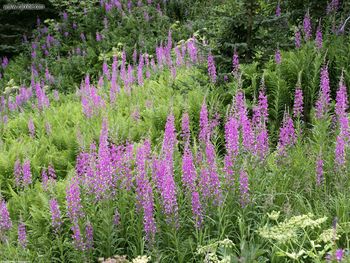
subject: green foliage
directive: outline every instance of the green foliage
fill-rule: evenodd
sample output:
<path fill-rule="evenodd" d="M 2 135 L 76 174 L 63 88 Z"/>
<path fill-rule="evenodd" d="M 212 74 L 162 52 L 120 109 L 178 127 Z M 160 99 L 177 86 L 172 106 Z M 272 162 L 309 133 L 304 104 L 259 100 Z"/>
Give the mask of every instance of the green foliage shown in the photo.
<path fill-rule="evenodd" d="M 324 229 L 323 231 L 319 231 L 322 225 L 327 221 L 326 217 L 314 219 L 314 215 L 310 214 L 294 216 L 281 222 L 278 221 L 279 213 L 274 211 L 268 215 L 271 221 L 276 223 L 271 225 L 265 225 L 258 230 L 259 235 L 268 240 L 273 244 L 273 249 L 276 250 L 276 254 L 280 257 L 284 257 L 299 261 L 311 260 L 314 262 L 323 262 L 327 252 L 335 251 L 335 242 L 340 239 L 341 235 L 343 232 L 341 225 L 328 229 Z"/>

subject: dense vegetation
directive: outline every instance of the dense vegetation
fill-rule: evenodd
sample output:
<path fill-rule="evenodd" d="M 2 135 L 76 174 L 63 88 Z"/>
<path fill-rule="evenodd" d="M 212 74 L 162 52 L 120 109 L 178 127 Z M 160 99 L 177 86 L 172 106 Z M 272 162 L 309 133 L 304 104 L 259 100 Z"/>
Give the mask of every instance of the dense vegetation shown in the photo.
<path fill-rule="evenodd" d="M 241 0 L 206 1 L 106 0 L 73 1 L 51 0 L 48 5 L 59 13 L 59 18 L 37 20 L 35 29 L 7 59 L 7 50 L 1 58 L 0 100 L 0 260 L 46 262 L 245 262 L 349 262 L 350 214 L 349 197 L 350 132 L 348 106 L 350 79 L 350 39 L 347 18 L 350 8 L 346 1 L 263 1 Z"/>

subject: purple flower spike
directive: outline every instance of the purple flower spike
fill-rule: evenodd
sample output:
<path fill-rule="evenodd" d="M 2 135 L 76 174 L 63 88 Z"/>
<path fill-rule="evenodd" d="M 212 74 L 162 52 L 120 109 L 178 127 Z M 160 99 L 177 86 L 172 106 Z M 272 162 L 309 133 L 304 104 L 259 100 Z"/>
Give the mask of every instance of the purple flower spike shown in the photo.
<path fill-rule="evenodd" d="M 299 117 L 303 116 L 303 93 L 301 88 L 299 87 L 297 87 L 295 91 L 294 103 L 294 107 L 293 112 L 295 118 L 301 118 Z"/>
<path fill-rule="evenodd" d="M 87 222 L 85 229 L 86 241 L 85 247 L 87 250 L 91 250 L 93 247 L 93 227 L 91 223 L 92 222 Z"/>
<path fill-rule="evenodd" d="M 199 196 L 198 192 L 194 191 L 193 193 L 192 191 L 192 211 L 195 223 L 195 227 L 198 228 L 199 228 L 202 226 L 203 220 L 202 210 Z"/>
<path fill-rule="evenodd" d="M 341 262 L 343 260 L 344 254 L 344 250 L 342 249 L 337 249 L 335 253 L 335 260 L 336 258 L 337 262 Z"/>
<path fill-rule="evenodd" d="M 18 225 L 18 240 L 19 244 L 23 247 L 21 248 L 26 248 L 27 244 L 26 225 L 22 222 L 21 221 Z"/>
<path fill-rule="evenodd" d="M 316 116 L 319 120 L 320 119 L 324 118 L 328 112 L 330 105 L 331 98 L 330 97 L 330 87 L 328 71 L 328 67 L 324 65 L 321 70 L 320 91 L 319 97 L 316 103 L 315 109 L 316 111 Z"/>
<path fill-rule="evenodd" d="M 26 160 L 23 165 L 22 167 L 23 175 L 23 183 L 24 187 L 26 187 L 30 184 L 32 183 L 32 176 L 30 168 L 30 161 L 28 160 Z"/>
<path fill-rule="evenodd" d="M 316 40 L 315 38 L 317 50 L 318 48 L 319 50 L 322 49 L 323 44 L 323 40 L 322 31 L 321 23 L 320 22 L 318 28 L 317 26 L 316 36 Z"/>
<path fill-rule="evenodd" d="M 80 190 L 80 189 L 77 178 L 72 178 L 70 185 L 67 187 L 66 194 L 67 210 L 68 216 L 70 219 L 72 223 L 73 223 L 77 222 L 79 218 L 83 216 L 83 208 L 81 203 Z"/>
<path fill-rule="evenodd" d="M 56 199 L 51 199 L 49 202 L 50 210 L 51 214 L 51 218 L 52 226 L 55 230 L 56 231 L 59 229 L 62 224 L 61 218 L 61 214 L 60 212 L 58 203 Z"/>
<path fill-rule="evenodd" d="M 304 33 L 304 37 L 306 41 L 310 40 L 310 39 L 312 35 L 312 28 L 311 21 L 310 17 L 309 12 L 307 12 L 304 17 L 303 23 Z"/>
<path fill-rule="evenodd" d="M 301 34 L 299 30 L 295 32 L 295 45 L 298 50 L 301 46 Z"/>
<path fill-rule="evenodd" d="M 0 200 L 0 233 L 4 233 L 2 232 L 11 229 L 12 225 L 12 221 L 11 221 L 9 213 L 7 207 L 6 203 L 4 200 Z"/>
<path fill-rule="evenodd" d="M 316 164 L 316 183 L 318 186 L 322 184 L 324 180 L 324 174 L 323 167 L 324 163 L 322 159 L 320 158 L 318 158 Z"/>
<path fill-rule="evenodd" d="M 246 207 L 249 202 L 250 197 L 249 194 L 249 189 L 248 174 L 243 170 L 241 170 L 240 173 L 239 181 L 240 187 L 239 185 L 240 193 L 240 200 L 242 208 Z"/>
<path fill-rule="evenodd" d="M 286 149 L 296 143 L 296 137 L 293 120 L 292 119 L 288 114 L 285 114 L 284 120 L 281 128 L 280 129 L 280 134 L 278 144 L 278 150 L 280 155 L 286 155 Z"/>
<path fill-rule="evenodd" d="M 239 71 L 240 66 L 239 63 L 239 57 L 237 52 L 235 48 L 232 60 L 233 72 L 234 76 L 236 76 L 237 78 Z"/>
<path fill-rule="evenodd" d="M 214 58 L 210 53 L 208 56 L 208 62 L 207 60 L 208 68 L 208 73 L 212 83 L 216 83 L 216 79 L 217 77 L 216 72 L 216 68 Z"/>
<path fill-rule="evenodd" d="M 280 17 L 281 15 L 281 11 L 280 2 L 278 2 L 276 9 L 275 15 L 277 16 L 275 17 Z"/>
<path fill-rule="evenodd" d="M 29 119 L 28 123 L 28 127 L 29 131 L 31 137 L 34 138 L 35 136 L 35 128 L 34 124 L 33 119 Z"/>
<path fill-rule="evenodd" d="M 277 65 L 281 64 L 281 60 L 282 60 L 280 51 L 278 48 L 275 53 L 275 61 Z"/>

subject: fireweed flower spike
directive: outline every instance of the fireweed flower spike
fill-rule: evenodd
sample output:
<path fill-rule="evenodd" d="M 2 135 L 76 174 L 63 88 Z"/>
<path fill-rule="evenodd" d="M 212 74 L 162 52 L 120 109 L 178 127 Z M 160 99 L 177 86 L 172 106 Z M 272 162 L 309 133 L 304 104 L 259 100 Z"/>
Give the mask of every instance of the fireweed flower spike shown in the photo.
<path fill-rule="evenodd" d="M 241 207 L 243 208 L 247 206 L 249 202 L 250 197 L 249 190 L 248 174 L 243 170 L 241 170 L 240 173 L 239 181 L 240 199 Z"/>
<path fill-rule="evenodd" d="M 275 13 L 276 17 L 280 17 L 281 15 L 281 11 L 280 2 L 278 2 Z"/>
<path fill-rule="evenodd" d="M 184 185 L 187 192 L 193 191 L 195 187 L 196 175 L 196 169 L 195 169 L 193 157 L 192 152 L 189 146 L 189 143 L 186 143 L 182 159 L 182 181 Z"/>
<path fill-rule="evenodd" d="M 103 62 L 103 68 L 102 66 L 103 71 L 103 75 L 109 80 L 110 80 L 110 72 L 106 61 Z"/>
<path fill-rule="evenodd" d="M 299 118 L 303 116 L 303 93 L 301 88 L 299 87 L 298 86 L 295 90 L 294 104 L 293 113 L 295 118 Z"/>
<path fill-rule="evenodd" d="M 343 260 L 344 254 L 344 250 L 342 249 L 337 249 L 335 253 L 335 260 L 336 258 L 337 262 L 341 262 Z"/>
<path fill-rule="evenodd" d="M 239 152 L 239 126 L 237 121 L 235 117 L 231 115 L 230 115 L 225 125 L 225 132 L 226 150 L 226 154 L 224 160 L 224 170 L 226 174 L 226 180 L 229 185 L 233 185 L 234 181 L 233 174 L 234 173 L 233 169 L 234 161 Z"/>
<path fill-rule="evenodd" d="M 85 250 L 85 246 L 83 238 L 81 234 L 81 232 L 79 226 L 77 222 L 75 222 L 71 228 L 72 232 L 73 232 L 72 236 L 73 242 L 74 245 L 77 250 L 83 251 Z"/>
<path fill-rule="evenodd" d="M 56 174 L 55 170 L 52 165 L 49 165 L 48 168 L 48 177 L 49 175 L 50 179 L 55 180 L 56 178 Z"/>
<path fill-rule="evenodd" d="M 330 105 L 331 98 L 330 97 L 330 87 L 328 71 L 328 67 L 327 65 L 322 67 L 321 71 L 320 90 L 319 97 L 317 101 L 315 106 L 316 116 L 317 119 L 321 119 L 325 117 L 328 112 Z"/>
<path fill-rule="evenodd" d="M 41 174 L 42 182 L 42 186 L 44 191 L 47 191 L 48 187 L 48 183 L 49 179 L 47 175 L 47 173 L 45 169 L 43 169 Z"/>
<path fill-rule="evenodd" d="M 118 226 L 120 222 L 120 215 L 118 209 L 116 208 L 114 213 L 113 220 L 113 224 L 116 226 Z"/>
<path fill-rule="evenodd" d="M 248 113 L 244 94 L 242 90 L 238 90 L 235 97 L 235 114 L 237 117 L 241 131 L 242 137 L 242 142 L 243 148 L 246 152 L 253 153 L 254 151 L 254 136 L 252 126 L 252 124 L 248 116 Z"/>
<path fill-rule="evenodd" d="M 183 63 L 183 58 L 178 45 L 177 47 L 176 45 L 175 49 L 176 59 L 176 66 L 180 67 Z"/>
<path fill-rule="evenodd" d="M 282 64 L 281 63 L 282 57 L 281 59 L 281 54 L 279 49 L 277 49 L 275 53 L 275 63 L 278 65 Z"/>
<path fill-rule="evenodd" d="M 138 81 L 138 85 L 141 86 L 143 86 L 144 82 L 143 75 L 144 57 L 142 53 L 140 53 L 139 58 L 139 62 L 137 70 Z"/>
<path fill-rule="evenodd" d="M 324 163 L 321 157 L 318 157 L 316 163 L 316 183 L 319 187 L 322 183 L 323 185 L 324 177 L 324 171 L 323 169 Z"/>
<path fill-rule="evenodd" d="M 150 242 L 154 241 L 154 237 L 157 230 L 155 222 L 154 213 L 154 200 L 152 187 L 147 177 L 147 163 L 149 156 L 149 142 L 145 141 L 140 147 L 137 151 L 136 158 L 136 194 L 137 202 L 136 206 L 139 211 L 142 206 L 143 212 L 143 220 L 144 230 L 146 235 L 146 239 Z"/>
<path fill-rule="evenodd" d="M 171 57 L 170 51 L 171 53 L 171 49 L 173 45 L 172 42 L 173 44 L 172 39 L 172 32 L 170 29 L 168 32 L 167 47 L 166 45 L 167 55 L 171 59 L 170 55 Z"/>
<path fill-rule="evenodd" d="M 79 218 L 83 216 L 83 208 L 81 203 L 80 190 L 79 184 L 77 178 L 72 178 L 70 185 L 68 185 L 66 192 L 67 213 L 72 223 L 76 223 L 77 222 Z"/>
<path fill-rule="evenodd" d="M 131 85 L 133 85 L 135 81 L 134 73 L 134 69 L 132 65 L 129 64 L 127 68 L 127 78 L 124 83 L 125 87 L 124 88 L 126 92 L 130 95 L 131 87 Z"/>
<path fill-rule="evenodd" d="M 95 176 L 91 186 L 93 191 L 96 196 L 96 201 L 107 197 L 109 193 L 110 189 L 112 189 L 113 181 L 113 172 L 111 168 L 111 160 L 108 139 L 108 122 L 106 118 L 104 118 L 102 123 L 102 127 L 99 140 L 99 144 L 98 157 L 96 167 Z"/>
<path fill-rule="evenodd" d="M 280 129 L 280 135 L 279 137 L 278 146 L 277 146 L 279 154 L 283 156 L 286 155 L 286 151 L 287 147 L 289 147 L 295 144 L 296 140 L 296 136 L 293 121 L 289 114 L 285 113 L 284 120 L 281 128 Z"/>
<path fill-rule="evenodd" d="M 9 213 L 7 207 L 6 203 L 4 200 L 0 200 L 0 234 L 1 234 L 5 231 L 11 229 L 12 225 L 12 221 L 11 221 Z"/>
<path fill-rule="evenodd" d="M 170 114 L 167 119 L 165 128 L 163 144 L 162 149 L 162 158 L 159 163 L 165 168 L 160 168 L 158 173 L 161 178 L 159 178 L 161 196 L 162 196 L 165 213 L 168 217 L 169 220 L 173 215 L 176 222 L 177 220 L 177 213 L 178 209 L 176 193 L 176 187 L 174 179 L 174 171 L 173 156 L 174 148 L 177 142 L 176 138 L 175 121 L 174 115 Z"/>
<path fill-rule="evenodd" d="M 143 203 L 144 215 L 144 228 L 146 235 L 146 239 L 151 243 L 154 239 L 155 234 L 157 230 L 154 217 L 154 199 L 151 185 L 148 183 L 145 184 L 144 193 L 144 199 Z"/>
<path fill-rule="evenodd" d="M 15 162 L 14 167 L 14 172 L 15 182 L 17 187 L 21 186 L 23 178 L 22 177 L 22 166 L 19 159 L 18 158 Z"/>
<path fill-rule="evenodd" d="M 239 57 L 237 52 L 235 48 L 232 60 L 233 71 L 233 75 L 237 78 L 238 78 L 240 65 L 239 64 Z"/>
<path fill-rule="evenodd" d="M 25 187 L 29 186 L 32 182 L 32 176 L 30 166 L 30 161 L 28 160 L 26 160 L 23 165 L 22 167 L 23 175 L 23 186 Z"/>
<path fill-rule="evenodd" d="M 137 65 L 137 59 L 138 53 L 136 49 L 134 49 L 132 57 L 133 61 L 134 66 L 136 63 Z"/>
<path fill-rule="evenodd" d="M 295 32 L 295 46 L 298 50 L 301 46 L 301 34 L 299 30 Z"/>
<path fill-rule="evenodd" d="M 168 159 L 172 158 L 174 148 L 177 142 L 176 135 L 175 123 L 175 119 L 173 114 L 170 114 L 167 119 L 167 121 L 165 127 L 164 138 L 163 142 L 162 149 L 163 154 L 165 154 L 167 160 Z"/>
<path fill-rule="evenodd" d="M 28 122 L 28 126 L 29 132 L 31 137 L 34 138 L 35 136 L 35 128 L 34 124 L 33 119 L 30 119 Z"/>
<path fill-rule="evenodd" d="M 200 115 L 200 128 L 199 139 L 201 142 L 205 142 L 210 136 L 210 130 L 209 123 L 207 106 L 205 100 L 204 100 L 201 108 Z"/>
<path fill-rule="evenodd" d="M 339 6 L 339 0 L 330 0 L 330 2 L 328 3 L 326 11 L 327 11 L 327 14 L 329 14 L 333 12 L 336 12 L 338 10 Z"/>
<path fill-rule="evenodd" d="M 166 160 L 160 159 L 161 160 L 155 159 L 153 162 L 153 176 L 156 182 L 158 191 L 159 191 L 161 197 L 163 212 L 167 218 L 167 222 L 170 223 L 174 222 L 177 223 L 177 213 L 178 209 L 176 197 L 176 187 L 173 178 L 169 173 L 169 168 Z"/>
<path fill-rule="evenodd" d="M 85 230 L 86 241 L 85 246 L 86 250 L 91 250 L 93 247 L 93 227 L 91 223 L 91 222 L 88 221 L 86 225 Z"/>
<path fill-rule="evenodd" d="M 142 145 L 137 149 L 135 162 L 136 170 L 136 202 L 137 200 L 136 206 L 138 211 L 141 209 L 143 197 L 144 184 L 146 183 L 147 165 L 147 159 L 148 161 L 147 154 L 145 143 Z"/>
<path fill-rule="evenodd" d="M 260 160 L 264 160 L 267 155 L 269 151 L 269 140 L 267 126 L 266 122 L 262 122 L 259 126 L 256 127 L 256 153 L 259 158 L 260 156 Z"/>
<path fill-rule="evenodd" d="M 316 33 L 316 37 L 315 42 L 316 40 L 316 46 L 318 50 L 322 49 L 323 43 L 322 29 L 321 25 L 321 21 L 320 21 L 318 26 L 317 29 Z"/>
<path fill-rule="evenodd" d="M 347 89 L 342 78 L 340 82 L 339 88 L 337 92 L 336 100 L 336 104 L 335 108 L 337 117 L 338 119 L 340 130 L 341 135 L 343 135 L 346 141 L 347 139 L 347 142 L 350 138 L 350 136 L 349 121 L 347 111 L 349 106 L 348 105 L 348 100 Z"/>
<path fill-rule="evenodd" d="M 198 51 L 196 45 L 196 41 L 195 37 L 191 38 L 187 43 L 187 49 L 189 54 L 190 60 L 193 64 L 197 63 L 198 59 Z"/>
<path fill-rule="evenodd" d="M 126 75 L 126 53 L 124 49 L 122 52 L 122 61 L 120 71 L 120 75 L 122 81 L 123 79 L 124 84 L 127 80 Z"/>
<path fill-rule="evenodd" d="M 111 84 L 110 93 L 110 102 L 113 104 L 115 102 L 116 98 L 116 93 L 119 92 L 120 88 L 117 82 L 118 75 L 117 68 L 118 61 L 116 56 L 113 57 L 112 70 Z"/>
<path fill-rule="evenodd" d="M 62 224 L 61 218 L 61 214 L 60 212 L 58 203 L 56 199 L 51 199 L 49 202 L 51 216 L 51 220 L 52 226 L 55 230 L 56 231 L 59 229 Z"/>
<path fill-rule="evenodd" d="M 98 42 L 102 41 L 102 35 L 98 32 L 96 32 L 96 41 Z"/>
<path fill-rule="evenodd" d="M 211 53 L 208 56 L 207 65 L 208 63 L 208 73 L 212 83 L 216 83 L 216 80 L 217 76 L 215 63 L 214 58 Z"/>
<path fill-rule="evenodd" d="M 206 167 L 202 167 L 200 173 L 199 179 L 198 186 L 200 190 L 201 195 L 204 200 L 208 200 L 211 195 L 211 191 L 209 183 L 210 180 L 209 175 L 209 169 Z"/>
<path fill-rule="evenodd" d="M 206 160 L 208 165 L 209 179 L 209 185 L 211 197 L 215 198 L 213 199 L 215 205 L 218 205 L 222 203 L 222 191 L 220 182 L 217 170 L 216 158 L 215 154 L 215 150 L 214 146 L 209 139 L 206 142 L 205 150 Z"/>
<path fill-rule="evenodd" d="M 146 72 L 145 74 L 147 79 L 149 79 L 151 77 L 150 66 L 149 54 L 146 53 L 144 56 L 145 56 L 145 60 L 144 58 L 146 67 Z"/>
<path fill-rule="evenodd" d="M 311 20 L 310 18 L 309 11 L 305 14 L 303 22 L 304 33 L 304 37 L 307 42 L 311 37 L 312 35 L 312 29 Z"/>
<path fill-rule="evenodd" d="M 268 120 L 268 99 L 267 97 L 265 83 L 263 78 L 261 82 L 261 87 L 259 93 L 258 102 L 258 106 L 260 114 L 260 122 L 267 122 Z"/>
<path fill-rule="evenodd" d="M 8 65 L 9 61 L 7 57 L 6 56 L 2 58 L 2 60 L 1 65 L 4 70 Z"/>
<path fill-rule="evenodd" d="M 193 193 L 192 191 L 192 211 L 195 223 L 195 227 L 198 228 L 199 228 L 202 226 L 203 220 L 202 210 L 200 201 L 200 197 L 198 192 L 194 191 Z"/>
<path fill-rule="evenodd" d="M 338 167 L 344 166 L 346 159 L 346 149 L 349 144 L 350 136 L 350 132 L 348 114 L 347 115 L 348 104 L 347 89 L 344 83 L 343 76 L 342 75 L 337 93 L 336 100 L 335 111 L 337 116 L 339 128 L 339 133 L 337 136 L 336 142 L 335 157 L 335 161 Z"/>
<path fill-rule="evenodd" d="M 25 227 L 25 225 L 21 220 L 18 225 L 18 242 L 20 246 L 21 244 L 22 248 L 26 248 L 27 244 L 26 225 Z"/>
<path fill-rule="evenodd" d="M 188 143 L 190 140 L 190 129 L 189 116 L 187 112 L 185 112 L 182 117 L 182 132 L 181 137 L 183 138 L 184 142 L 184 143 Z"/>

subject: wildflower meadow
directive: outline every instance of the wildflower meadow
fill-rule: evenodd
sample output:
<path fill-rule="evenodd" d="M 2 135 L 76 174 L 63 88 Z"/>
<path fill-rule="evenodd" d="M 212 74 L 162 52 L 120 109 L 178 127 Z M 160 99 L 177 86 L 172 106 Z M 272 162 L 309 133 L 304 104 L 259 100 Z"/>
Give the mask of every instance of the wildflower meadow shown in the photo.
<path fill-rule="evenodd" d="M 84 1 L 50 0 L 41 2 L 55 12 L 44 18 L 34 17 L 32 24 L 9 51 L 0 51 L 0 262 L 184 262 L 350 262 L 350 126 L 349 122 L 350 62 L 350 2 L 337 0 L 307 1 L 225 0 L 221 1 L 183 0 L 92 0 Z"/>

